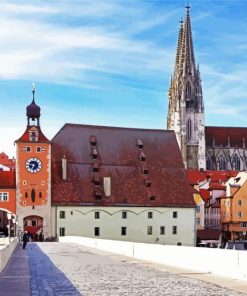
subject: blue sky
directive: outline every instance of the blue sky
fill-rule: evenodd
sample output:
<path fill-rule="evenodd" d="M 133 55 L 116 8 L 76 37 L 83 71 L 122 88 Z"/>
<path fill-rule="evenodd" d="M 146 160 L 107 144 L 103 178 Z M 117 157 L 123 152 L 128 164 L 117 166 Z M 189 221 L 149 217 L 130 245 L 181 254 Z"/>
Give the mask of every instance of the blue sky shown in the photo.
<path fill-rule="evenodd" d="M 178 20 L 184 16 L 185 1 L 147 0 L 92 0 L 23 1 L 0 1 L 0 136 L 0 151 L 4 151 L 12 157 L 15 153 L 13 142 L 24 132 L 26 124 L 26 107 L 31 101 L 31 84 L 34 80 L 36 87 L 36 102 L 42 109 L 41 125 L 43 132 L 51 139 L 65 122 L 86 124 L 166 129 L 167 101 L 170 75 L 173 71 L 178 31 Z M 200 65 L 204 97 L 206 125 L 231 126 L 246 126 L 247 96 L 247 1 L 229 0 L 205 1 L 190 1 L 192 26 L 196 60 Z"/>

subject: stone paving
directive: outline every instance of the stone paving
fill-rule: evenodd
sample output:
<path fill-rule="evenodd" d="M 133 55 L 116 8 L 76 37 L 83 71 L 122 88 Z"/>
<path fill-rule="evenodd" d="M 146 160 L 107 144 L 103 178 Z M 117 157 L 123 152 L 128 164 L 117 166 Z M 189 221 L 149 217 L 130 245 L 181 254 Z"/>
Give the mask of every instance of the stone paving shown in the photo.
<path fill-rule="evenodd" d="M 64 272 L 78 290 L 85 296 L 116 296 L 120 295 L 137 296 L 161 296 L 165 295 L 174 296 L 234 296 L 247 295 L 245 294 L 195 279 L 170 273 L 162 265 L 157 268 L 157 265 L 103 252 L 73 244 L 51 243 L 42 243 L 38 245 L 49 257 L 58 268 Z"/>
<path fill-rule="evenodd" d="M 42 252 L 37 244 L 31 243 L 33 244 L 29 244 L 28 249 L 29 262 L 31 277 L 31 296 L 51 296 L 55 295 L 62 296 L 79 296 L 81 295 L 76 289 L 70 281 L 66 277 L 49 259 L 46 254 Z"/>

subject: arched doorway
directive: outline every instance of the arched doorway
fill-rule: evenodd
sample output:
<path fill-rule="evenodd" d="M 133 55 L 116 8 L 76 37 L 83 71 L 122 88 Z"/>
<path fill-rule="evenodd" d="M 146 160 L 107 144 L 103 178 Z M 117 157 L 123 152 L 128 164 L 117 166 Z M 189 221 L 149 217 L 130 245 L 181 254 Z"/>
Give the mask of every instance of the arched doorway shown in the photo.
<path fill-rule="evenodd" d="M 24 231 L 27 231 L 31 236 L 33 241 L 34 240 L 43 240 L 43 218 L 39 216 L 31 215 L 33 216 L 28 216 L 24 218 L 23 223 L 24 227 Z"/>

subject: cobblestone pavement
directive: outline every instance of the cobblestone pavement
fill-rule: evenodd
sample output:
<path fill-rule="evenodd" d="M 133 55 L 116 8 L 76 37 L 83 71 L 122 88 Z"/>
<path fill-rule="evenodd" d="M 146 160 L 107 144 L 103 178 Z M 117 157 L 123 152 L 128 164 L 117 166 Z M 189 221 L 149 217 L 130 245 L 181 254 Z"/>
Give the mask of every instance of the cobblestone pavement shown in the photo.
<path fill-rule="evenodd" d="M 39 246 L 49 257 L 58 268 L 64 272 L 66 276 L 70 279 L 76 288 L 85 296 L 116 296 L 120 295 L 137 296 L 145 296 L 149 295 L 156 296 L 161 296 L 165 295 L 174 296 L 224 296 L 238 296 L 246 294 L 235 291 L 195 279 L 167 272 L 164 267 L 157 268 L 155 264 L 140 261 L 104 252 L 73 244 L 51 243 L 41 243 Z"/>
<path fill-rule="evenodd" d="M 73 285 L 59 269 L 49 260 L 48 256 L 41 251 L 37 244 L 31 243 L 28 246 L 28 250 L 29 262 L 31 277 L 31 296 L 54 296 L 56 295 L 61 296 L 79 296 L 81 295 L 76 289 Z"/>

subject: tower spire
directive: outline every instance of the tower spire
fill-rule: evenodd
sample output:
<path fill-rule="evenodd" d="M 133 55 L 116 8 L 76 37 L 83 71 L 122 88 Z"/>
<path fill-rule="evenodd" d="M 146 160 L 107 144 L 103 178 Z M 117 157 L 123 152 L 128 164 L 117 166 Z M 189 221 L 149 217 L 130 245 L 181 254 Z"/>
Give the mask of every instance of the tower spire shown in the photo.
<path fill-rule="evenodd" d="M 185 17 L 184 22 L 180 21 L 179 33 L 174 71 L 174 75 L 171 82 L 168 97 L 167 129 L 174 130 L 176 135 L 183 159 L 185 167 L 194 169 L 205 168 L 205 143 L 204 112 L 202 91 L 200 75 L 199 69 L 196 67 L 195 62 L 190 15 L 190 7 L 187 2 L 185 9 Z"/>
<path fill-rule="evenodd" d="M 174 77 L 177 77 L 179 74 L 181 70 L 181 60 L 182 48 L 183 32 L 184 31 L 183 26 L 183 19 L 181 18 L 179 22 L 180 23 L 178 39 L 177 48 L 176 58 L 175 63 L 174 73 Z"/>
<path fill-rule="evenodd" d="M 186 10 L 185 14 L 184 31 L 183 50 L 183 56 L 184 54 L 183 61 L 183 66 L 184 73 L 195 75 L 195 60 L 193 46 L 192 32 L 191 28 L 190 13 L 190 7 L 188 3 L 187 4 L 185 8 Z"/>

